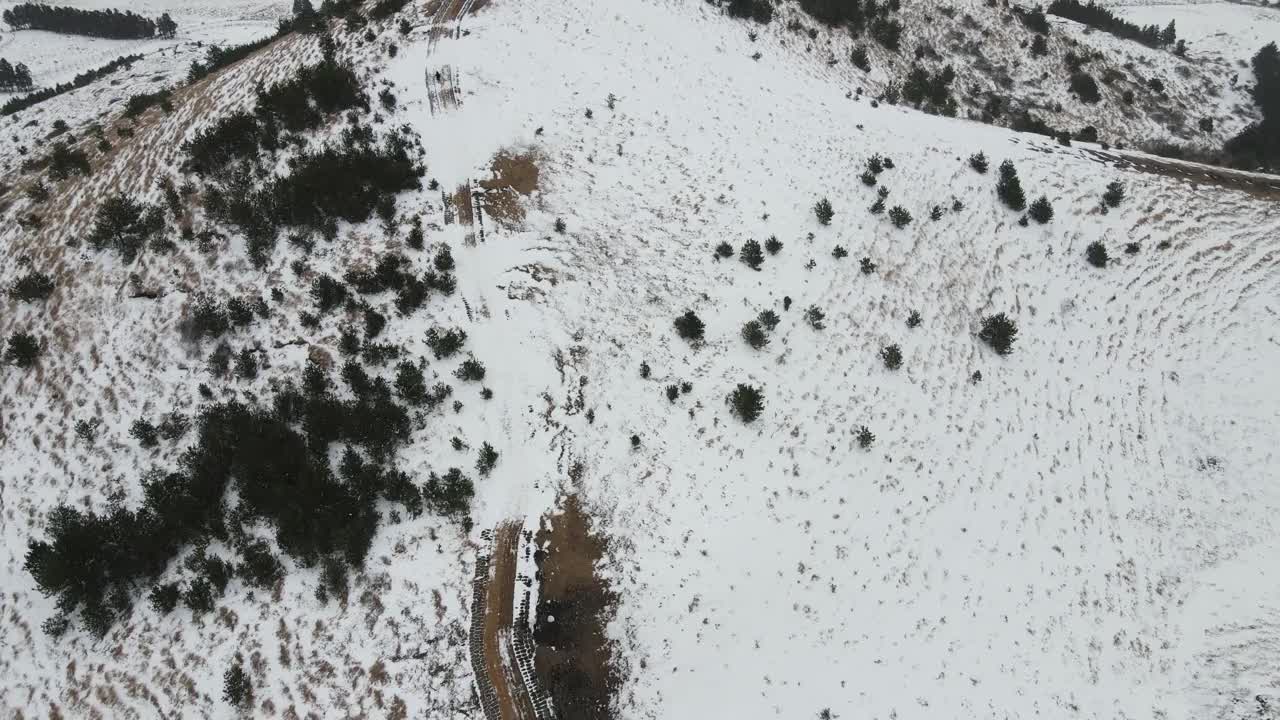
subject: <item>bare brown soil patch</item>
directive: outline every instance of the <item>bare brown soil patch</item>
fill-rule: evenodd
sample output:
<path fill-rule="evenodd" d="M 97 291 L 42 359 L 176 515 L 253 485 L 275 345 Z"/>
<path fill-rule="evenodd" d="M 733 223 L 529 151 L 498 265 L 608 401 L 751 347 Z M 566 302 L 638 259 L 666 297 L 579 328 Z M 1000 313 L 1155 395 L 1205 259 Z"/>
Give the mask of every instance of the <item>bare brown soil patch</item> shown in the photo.
<path fill-rule="evenodd" d="M 540 171 L 536 154 L 532 151 L 518 152 L 505 150 L 498 153 L 491 162 L 491 178 L 478 183 L 484 190 L 484 211 L 497 222 L 513 228 L 523 222 L 525 214 L 522 196 L 527 197 L 539 188 Z"/>
<path fill-rule="evenodd" d="M 456 215 L 456 220 L 459 224 L 469 226 L 474 224 L 474 211 L 471 191 L 469 183 L 465 183 L 457 188 L 451 199 Z"/>
<path fill-rule="evenodd" d="M 534 635 L 536 645 L 534 666 L 541 688 L 549 694 L 557 717 L 566 720 L 602 720 L 615 717 L 610 702 L 619 682 L 612 658 L 612 647 L 604 633 L 617 597 L 598 572 L 607 548 L 605 539 L 592 522 L 576 496 L 570 495 L 564 498 L 559 512 L 543 518 L 536 538 L 539 549 L 535 557 L 539 570 L 540 587 Z"/>
<path fill-rule="evenodd" d="M 517 668 L 512 640 L 518 540 L 521 526 L 515 522 L 502 524 L 496 529 L 491 558 L 483 627 L 483 652 L 485 672 L 493 691 L 497 704 L 496 716 L 504 720 L 534 720 L 536 715 Z"/>
<path fill-rule="evenodd" d="M 1120 168 L 1129 168 L 1148 173 L 1195 183 L 1241 191 L 1259 199 L 1270 200 L 1280 199 L 1280 177 L 1257 174 L 1227 168 L 1150 156 L 1092 150 L 1085 150 L 1097 159 Z"/>

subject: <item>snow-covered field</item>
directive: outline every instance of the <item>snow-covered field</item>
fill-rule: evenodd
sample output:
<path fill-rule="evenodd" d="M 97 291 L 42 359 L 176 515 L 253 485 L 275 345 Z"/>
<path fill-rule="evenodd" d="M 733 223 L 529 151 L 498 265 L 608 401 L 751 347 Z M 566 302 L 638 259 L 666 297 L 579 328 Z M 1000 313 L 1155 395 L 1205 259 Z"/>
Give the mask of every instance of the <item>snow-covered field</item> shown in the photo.
<path fill-rule="evenodd" d="M 209 3 L 190 0 L 147 0 L 143 2 L 118 3 L 113 0 L 69 0 L 54 4 L 90 9 L 115 9 L 128 10 L 154 19 L 167 11 L 178 25 L 177 35 L 173 39 L 119 40 L 87 37 L 32 30 L 14 31 L 0 23 L 0 56 L 14 63 L 25 63 L 31 69 L 36 86 L 47 86 L 70 81 L 76 74 L 101 66 L 122 55 L 164 53 L 175 54 L 165 65 L 181 71 L 203 53 L 201 45 L 216 44 L 225 46 L 247 42 L 274 33 L 278 19 L 289 16 L 290 8 L 289 0 L 213 0 Z M 0 2 L 0 12 L 19 3 Z"/>
<path fill-rule="evenodd" d="M 1117 14 L 1139 25 L 1158 24 L 1163 27 L 1171 20 L 1175 21 L 1179 37 L 1187 41 L 1192 57 L 1215 54 L 1237 64 L 1243 80 L 1251 82 L 1251 73 L 1246 69 L 1249 59 L 1266 43 L 1280 41 L 1280 8 L 1228 2 L 1210 2 L 1197 4 L 1157 4 L 1116 7 Z"/>
<path fill-rule="evenodd" d="M 261 690 L 276 713 L 386 716 L 400 697 L 411 717 L 465 717 L 470 667 L 460 656 L 472 557 L 480 529 L 548 512 L 575 461 L 583 462 L 581 493 L 612 542 L 608 574 L 622 599 L 610 628 L 627 679 L 617 698 L 619 718 L 814 717 L 827 707 L 839 718 L 1267 718 L 1255 696 L 1276 707 L 1280 638 L 1275 437 L 1280 431 L 1280 339 L 1276 338 L 1280 225 L 1270 200 L 1177 179 L 1116 170 L 1083 148 L 869 102 L 852 94 L 848 70 L 770 31 L 752 43 L 745 25 L 700 2 L 494 2 L 463 22 L 469 34 L 429 44 L 419 31 L 392 61 L 349 46 L 376 80 L 394 80 L 401 108 L 387 121 L 412 124 L 424 138 L 429 174 L 447 188 L 485 176 L 491 158 L 506 147 L 536 150 L 542 181 L 520 229 L 485 224 L 485 242 L 466 247 L 464 227 L 443 224 L 438 191 L 402 196 L 399 206 L 423 213 L 430 243 L 449 243 L 459 262 L 459 294 L 400 325 L 394 340 L 423 355 L 422 333 L 435 323 L 463 326 L 496 397 L 430 418 L 399 461 L 414 475 L 460 463 L 445 438 L 490 439 L 503 457 L 493 476 L 478 484 L 472 537 L 431 516 L 385 525 L 347 606 L 314 601 L 315 569 L 295 569 L 279 598 L 253 597 L 234 580 L 215 615 L 194 622 L 185 609 L 162 618 L 140 604 L 129 622 L 98 642 L 79 630 L 56 643 L 38 630 L 52 608 L 21 567 L 25 544 L 58 501 L 102 508 L 113 491 L 137 499 L 138 468 L 173 458 L 147 456 L 125 434 L 134 417 L 195 404 L 203 351 L 179 344 L 175 324 L 195 289 L 286 290 L 286 305 L 305 303 L 306 285 L 288 269 L 301 252 L 282 242 L 267 272 L 254 272 L 232 248 L 213 263 L 189 249 L 124 268 L 116 258 L 66 248 L 108 183 L 148 193 L 187 132 L 208 119 L 198 98 L 143 126 L 135 153 L 64 189 L 64 215 L 37 234 L 0 226 L 0 248 L 60 277 L 51 311 L 0 300 L 0 333 L 38 325 L 51 348 L 36 373 L 1 372 L 0 480 L 0 707 L 31 716 L 59 703 L 65 714 L 230 716 L 217 694 L 222 670 L 234 652 L 260 656 Z M 297 375 L 310 347 L 333 348 L 336 326 L 305 332 L 287 310 L 251 331 L 273 368 L 237 396 L 264 397 L 271 379 Z M 209 84 L 221 111 L 243 104 L 253 81 L 315 51 L 305 38 Z M 997 163 L 1014 160 L 1030 200 L 1046 194 L 1057 214 L 1049 225 L 1021 227 L 993 194 Z M 874 152 L 894 160 L 879 182 L 915 219 L 902 231 L 868 210 L 876 195 L 857 178 Z M 392 243 L 373 227 L 342 228 L 359 242 L 324 248 L 310 261 L 316 271 L 339 269 Z M 998 358 L 975 338 L 978 317 L 1006 311 L 1020 328 L 1013 355 Z M 713 246 L 773 236 L 785 245 L 755 273 L 736 259 L 713 261 Z M 461 80 L 460 106 L 433 113 L 425 96 L 425 75 L 448 66 Z M 765 413 L 749 426 L 730 416 L 724 397 L 739 381 L 764 387 Z M 765 350 L 753 351 L 738 337 L 742 324 L 766 308 L 783 317 Z M 96 450 L 75 442 L 70 425 L 99 405 L 110 420 Z M 690 308 L 707 322 L 707 344 L 694 349 L 674 335 L 672 319 Z M 1097 208 L 1105 184 L 1123 180 L 1130 198 L 1105 216 Z M 166 293 L 158 301 L 127 300 L 130 272 Z M 1103 271 L 1084 263 L 1085 245 L 1102 240 L 1115 262 Z M 889 372 L 876 355 L 889 342 L 902 345 L 904 367 Z M 824 195 L 836 208 L 831 226 L 819 226 L 811 208 Z M 978 176 L 964 159 L 983 150 L 993 172 Z M 821 332 L 800 319 L 811 304 L 827 313 Z M 662 390 L 684 380 L 694 388 L 672 404 Z M 877 435 L 869 451 L 853 440 L 860 424 Z M 2 286 L 26 269 L 3 263 Z"/>

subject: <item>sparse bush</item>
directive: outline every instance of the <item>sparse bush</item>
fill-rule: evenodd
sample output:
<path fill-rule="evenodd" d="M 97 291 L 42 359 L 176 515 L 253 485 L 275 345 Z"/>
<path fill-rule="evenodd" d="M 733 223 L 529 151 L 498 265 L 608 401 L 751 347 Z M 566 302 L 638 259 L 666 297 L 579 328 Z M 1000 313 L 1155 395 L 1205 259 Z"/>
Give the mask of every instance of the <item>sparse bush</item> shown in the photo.
<path fill-rule="evenodd" d="M 770 255 L 777 255 L 783 247 L 783 243 L 775 236 L 772 236 L 767 239 L 764 245 L 766 252 Z"/>
<path fill-rule="evenodd" d="M 1109 183 L 1103 195 L 1103 201 L 1106 206 L 1113 208 L 1118 207 L 1125 197 L 1125 188 L 1122 182 L 1117 180 Z"/>
<path fill-rule="evenodd" d="M 670 403 L 674 403 L 679 395 L 679 386 L 672 384 L 665 387 L 665 394 Z"/>
<path fill-rule="evenodd" d="M 903 360 L 902 354 L 899 346 L 895 344 L 891 344 L 881 349 L 880 356 L 886 368 L 890 370 L 896 370 L 900 368 Z"/>
<path fill-rule="evenodd" d="M 860 271 L 865 275 L 869 275 L 875 273 L 877 269 L 877 265 L 868 257 L 863 257 L 860 261 Z"/>
<path fill-rule="evenodd" d="M 857 442 L 862 449 L 869 449 L 875 440 L 875 435 L 865 426 L 860 426 L 855 435 Z"/>
<path fill-rule="evenodd" d="M 847 249 L 840 245 L 836 245 L 833 249 L 832 254 L 833 258 L 837 260 L 843 259 L 849 255 Z"/>
<path fill-rule="evenodd" d="M 814 330 L 821 330 L 825 328 L 825 314 L 816 305 L 812 305 L 804 312 L 804 319 Z"/>
<path fill-rule="evenodd" d="M 561 234 L 565 234 L 567 227 L 566 222 L 561 218 L 557 217 L 554 224 L 554 229 L 556 233 Z"/>
<path fill-rule="evenodd" d="M 1095 267 L 1100 268 L 1105 268 L 1109 261 L 1109 255 L 1103 243 L 1096 240 L 1089 244 L 1086 250 L 1086 258 L 1089 263 Z"/>
<path fill-rule="evenodd" d="M 454 374 L 459 380 L 479 382 L 484 379 L 486 372 L 485 365 L 473 357 L 467 357 L 456 370 Z"/>
<path fill-rule="evenodd" d="M 647 362 L 642 361 L 640 365 L 640 375 L 642 379 L 648 379 L 651 374 L 651 368 Z"/>
<path fill-rule="evenodd" d="M 982 322 L 982 327 L 979 333 L 979 338 L 985 342 L 1000 355 L 1008 355 L 1011 351 L 1018 332 L 1016 325 L 1004 312 L 985 317 Z"/>
<path fill-rule="evenodd" d="M 760 323 L 767 331 L 772 332 L 780 322 L 780 319 L 776 312 L 770 309 L 767 309 L 760 312 L 757 318 Z"/>
<path fill-rule="evenodd" d="M 855 46 L 851 53 L 851 60 L 854 66 L 865 72 L 870 71 L 870 67 L 869 57 L 865 47 L 859 46 Z"/>
<path fill-rule="evenodd" d="M 718 259 L 727 259 L 731 257 L 735 254 L 735 251 L 731 244 L 727 242 L 721 242 L 715 247 L 714 256 Z"/>
<path fill-rule="evenodd" d="M 1051 205 L 1046 196 L 1042 196 L 1031 204 L 1028 213 L 1031 218 L 1040 224 L 1046 224 L 1052 219 L 1054 212 Z"/>
<path fill-rule="evenodd" d="M 989 163 L 984 153 L 981 151 L 970 156 L 968 161 L 971 168 L 980 174 L 984 174 L 988 171 Z"/>
<path fill-rule="evenodd" d="M 834 215 L 834 211 L 830 202 L 827 198 L 823 198 L 815 204 L 814 208 L 815 214 L 819 222 L 824 226 L 829 225 Z"/>
<path fill-rule="evenodd" d="M 458 329 L 443 330 L 433 326 L 426 334 L 427 345 L 432 349 L 435 359 L 439 360 L 450 357 L 460 351 L 467 338 L 465 331 Z"/>
<path fill-rule="evenodd" d="M 762 392 L 754 386 L 740 383 L 732 393 L 730 397 L 730 401 L 733 413 L 745 423 L 750 423 L 758 418 L 764 407 Z"/>
<path fill-rule="evenodd" d="M 906 323 L 909 328 L 916 328 L 923 322 L 920 314 L 917 310 L 912 310 L 909 314 Z"/>
<path fill-rule="evenodd" d="M 686 313 L 678 317 L 674 322 L 678 335 L 682 338 L 692 343 L 697 343 L 702 341 L 704 336 L 705 326 L 703 322 L 692 310 L 688 310 Z"/>
<path fill-rule="evenodd" d="M 903 207 L 896 205 L 890 209 L 888 215 L 891 221 L 896 228 L 900 229 L 911 223 L 913 219 L 910 213 Z"/>

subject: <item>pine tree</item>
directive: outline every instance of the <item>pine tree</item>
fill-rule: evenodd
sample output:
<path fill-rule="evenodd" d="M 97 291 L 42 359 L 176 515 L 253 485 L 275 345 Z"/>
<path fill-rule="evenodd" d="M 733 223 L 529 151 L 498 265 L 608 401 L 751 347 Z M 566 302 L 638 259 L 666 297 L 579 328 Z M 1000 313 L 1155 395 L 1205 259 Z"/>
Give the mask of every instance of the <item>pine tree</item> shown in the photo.
<path fill-rule="evenodd" d="M 1109 261 L 1109 255 L 1103 243 L 1096 240 L 1089 244 L 1086 250 L 1086 258 L 1089 263 L 1095 267 L 1100 268 L 1105 268 Z"/>
<path fill-rule="evenodd" d="M 896 370 L 900 368 L 903 360 L 901 350 L 897 344 L 891 344 L 881 349 L 880 356 L 886 367 L 890 370 Z"/>
<path fill-rule="evenodd" d="M 47 274 L 36 272 L 30 272 L 16 280 L 9 288 L 8 294 L 11 299 L 18 301 L 34 302 L 47 299 L 52 293 L 54 286 L 52 278 Z"/>
<path fill-rule="evenodd" d="M 697 343 L 703 340 L 705 326 L 703 322 L 692 310 L 688 310 L 686 313 L 678 317 L 674 322 L 678 335 L 682 338 L 693 343 Z"/>
<path fill-rule="evenodd" d="M 811 305 L 804 313 L 805 320 L 814 330 L 821 330 L 825 328 L 825 314 L 815 305 Z"/>
<path fill-rule="evenodd" d="M 749 240 L 744 242 L 739 252 L 739 259 L 753 269 L 758 271 L 764 259 L 764 255 L 760 243 L 755 240 Z"/>
<path fill-rule="evenodd" d="M 984 152 L 979 152 L 970 156 L 968 161 L 971 168 L 981 174 L 985 174 L 988 170 L 989 164 Z"/>
<path fill-rule="evenodd" d="M 1125 189 L 1123 183 L 1117 180 L 1109 183 L 1103 197 L 1104 203 L 1109 207 L 1113 208 L 1118 207 L 1125 197 Z"/>
<path fill-rule="evenodd" d="M 734 414 L 745 423 L 750 423 L 757 419 L 764 407 L 762 392 L 754 386 L 740 383 L 730 396 L 731 407 Z"/>
<path fill-rule="evenodd" d="M 783 243 L 775 236 L 771 236 L 766 241 L 764 246 L 769 255 L 777 255 L 783 247 Z"/>
<path fill-rule="evenodd" d="M 245 708 L 252 704 L 252 689 L 250 680 L 238 658 L 232 664 L 224 675 L 223 699 L 231 705 L 238 708 Z"/>
<path fill-rule="evenodd" d="M 758 350 L 766 346 L 769 341 L 768 337 L 760 321 L 758 320 L 751 320 L 744 324 L 741 333 L 744 340 L 754 349 Z"/>
<path fill-rule="evenodd" d="M 901 206 L 896 205 L 890 209 L 888 215 L 891 221 L 896 228 L 900 229 L 911 223 L 913 219 L 911 215 L 906 209 Z"/>
<path fill-rule="evenodd" d="M 979 338 L 988 344 L 1000 355 L 1008 355 L 1011 351 L 1018 332 L 1016 324 L 1003 312 L 983 318 L 982 327 L 979 333 Z"/>
<path fill-rule="evenodd" d="M 497 464 L 499 457 L 499 453 L 494 449 L 490 443 L 484 442 L 479 452 L 476 467 L 478 473 L 482 476 L 488 476 Z"/>
<path fill-rule="evenodd" d="M 1000 178 L 997 184 L 997 193 L 1002 202 L 1011 209 L 1020 211 L 1025 208 L 1025 198 L 1016 169 L 1011 160 L 1005 160 L 999 168 Z"/>
<path fill-rule="evenodd" d="M 874 434 L 865 426 L 860 426 L 855 435 L 857 442 L 862 449 L 869 449 L 875 439 Z"/>
<path fill-rule="evenodd" d="M 38 340 L 31 334 L 17 330 L 9 337 L 4 356 L 4 362 L 20 368 L 27 368 L 33 365 L 41 352 Z"/>
<path fill-rule="evenodd" d="M 1033 57 L 1042 57 L 1048 55 L 1048 50 L 1046 38 L 1042 35 L 1036 34 L 1033 38 L 1030 47 L 1030 52 Z"/>
<path fill-rule="evenodd" d="M 827 198 L 823 198 L 815 204 L 814 208 L 815 214 L 819 222 L 824 226 L 829 225 L 833 217 L 834 213 L 831 203 Z"/>
<path fill-rule="evenodd" d="M 1054 213 L 1051 205 L 1046 196 L 1042 196 L 1035 201 L 1031 205 L 1028 212 L 1029 216 L 1040 224 L 1047 224 L 1052 218 Z"/>
<path fill-rule="evenodd" d="M 166 11 L 157 21 L 155 25 L 158 36 L 162 38 L 171 38 L 176 35 L 177 25 Z"/>
<path fill-rule="evenodd" d="M 1175 21 L 1171 19 L 1167 26 L 1163 30 L 1160 35 L 1160 45 L 1173 45 L 1177 40 L 1177 35 Z"/>

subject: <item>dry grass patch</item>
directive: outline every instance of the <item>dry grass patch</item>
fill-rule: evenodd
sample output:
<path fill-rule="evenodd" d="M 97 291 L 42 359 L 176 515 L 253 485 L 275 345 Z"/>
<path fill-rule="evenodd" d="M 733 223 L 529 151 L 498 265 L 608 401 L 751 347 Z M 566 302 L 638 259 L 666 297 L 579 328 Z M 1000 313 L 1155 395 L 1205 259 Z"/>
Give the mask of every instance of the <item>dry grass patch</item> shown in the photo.
<path fill-rule="evenodd" d="M 497 222 L 508 227 L 517 227 L 524 221 L 525 212 L 521 197 L 527 197 L 539 188 L 540 172 L 538 165 L 539 158 L 533 150 L 520 151 L 502 150 L 494 157 L 490 165 L 491 178 L 478 183 L 485 190 L 484 210 Z"/>

